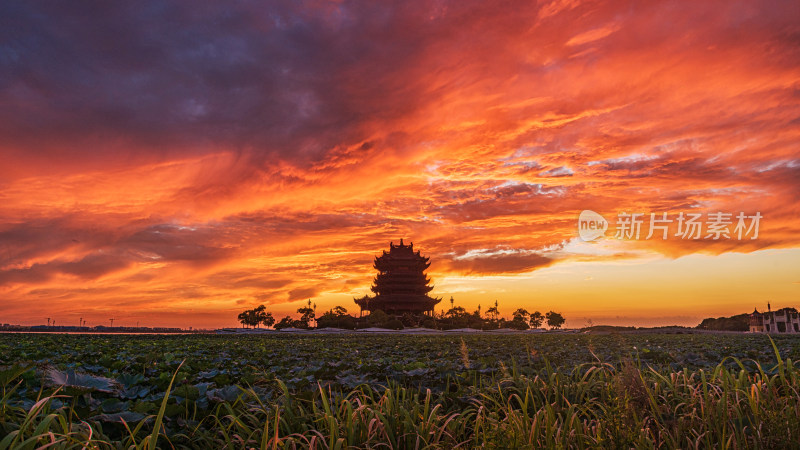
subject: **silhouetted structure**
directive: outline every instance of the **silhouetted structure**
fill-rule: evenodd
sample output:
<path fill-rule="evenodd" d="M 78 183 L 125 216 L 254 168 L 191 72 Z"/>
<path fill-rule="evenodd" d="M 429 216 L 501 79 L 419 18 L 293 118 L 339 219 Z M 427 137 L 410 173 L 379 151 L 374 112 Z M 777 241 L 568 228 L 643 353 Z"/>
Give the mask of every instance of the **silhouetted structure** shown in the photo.
<path fill-rule="evenodd" d="M 383 251 L 382 255 L 375 258 L 373 267 L 377 270 L 378 274 L 373 281 L 371 289 L 376 295 L 353 299 L 362 310 L 372 311 L 381 310 L 389 314 L 401 315 L 407 313 L 416 314 L 433 313 L 434 306 L 440 302 L 441 298 L 433 298 L 427 294 L 434 288 L 428 284 L 432 281 L 426 276 L 425 271 L 430 265 L 429 258 L 421 256 L 419 251 L 413 251 L 413 243 L 404 246 L 402 238 L 399 245 L 390 244 L 389 252 Z"/>
<path fill-rule="evenodd" d="M 783 308 L 777 311 L 772 311 L 768 305 L 768 311 L 764 313 L 760 313 L 756 308 L 750 316 L 749 327 L 750 332 L 783 333 L 791 333 L 793 334 L 800 333 L 800 313 L 794 308 Z"/>

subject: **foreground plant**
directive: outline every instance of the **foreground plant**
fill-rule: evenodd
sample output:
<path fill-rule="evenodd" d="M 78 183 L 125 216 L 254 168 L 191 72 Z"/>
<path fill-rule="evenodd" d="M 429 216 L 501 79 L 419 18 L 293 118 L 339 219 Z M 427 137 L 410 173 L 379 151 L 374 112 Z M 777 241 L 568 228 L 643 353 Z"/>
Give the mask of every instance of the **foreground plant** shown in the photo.
<path fill-rule="evenodd" d="M 530 359 L 523 365 L 496 359 L 496 369 L 487 371 L 485 358 L 472 340 L 453 339 L 455 369 L 440 375 L 442 389 L 424 388 L 418 380 L 427 380 L 433 369 L 405 362 L 401 354 L 396 359 L 406 377 L 405 383 L 386 377 L 384 382 L 345 386 L 359 377 L 339 377 L 340 383 L 316 380 L 312 383 L 282 381 L 265 370 L 251 382 L 220 386 L 211 381 L 226 382 L 221 370 L 201 371 L 189 361 L 174 364 L 170 372 L 157 371 L 158 376 L 122 375 L 111 378 L 20 365 L 0 370 L 0 450 L 12 448 L 263 448 L 309 448 L 322 449 L 373 448 L 800 448 L 800 377 L 793 361 L 783 358 L 773 342 L 774 363 L 764 366 L 750 359 L 723 358 L 715 366 L 674 370 L 669 366 L 652 366 L 639 360 L 635 353 L 610 365 L 597 356 L 595 362 L 556 367 L 534 349 L 525 350 Z M 563 340 L 564 346 L 577 341 Z"/>

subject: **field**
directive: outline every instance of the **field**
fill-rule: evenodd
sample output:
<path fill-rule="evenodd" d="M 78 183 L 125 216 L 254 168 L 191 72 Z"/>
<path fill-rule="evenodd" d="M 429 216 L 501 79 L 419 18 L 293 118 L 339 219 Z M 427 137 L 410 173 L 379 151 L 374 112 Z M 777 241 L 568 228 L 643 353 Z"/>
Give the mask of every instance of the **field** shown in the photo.
<path fill-rule="evenodd" d="M 800 356 L 800 337 L 732 334 L 626 334 L 592 335 L 547 334 L 406 336 L 353 334 L 333 335 L 218 336 L 214 335 L 161 336 L 0 334 L 0 448 L 219 448 L 541 448 L 634 448 L 800 448 L 800 373 L 794 363 Z"/>

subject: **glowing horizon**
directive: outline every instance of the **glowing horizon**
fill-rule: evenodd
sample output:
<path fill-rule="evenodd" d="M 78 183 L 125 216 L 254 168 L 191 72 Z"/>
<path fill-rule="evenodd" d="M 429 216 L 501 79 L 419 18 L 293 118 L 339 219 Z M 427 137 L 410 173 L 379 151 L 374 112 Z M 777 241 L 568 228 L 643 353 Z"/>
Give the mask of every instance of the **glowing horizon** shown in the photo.
<path fill-rule="evenodd" d="M 767 305 L 800 307 L 800 45 L 800 5 L 788 2 L 596 3 L 556 0 L 499 7 L 479 2 L 381 5 L 351 2 L 166 6 L 136 4 L 75 11 L 76 6 L 21 4 L 0 6 L 3 42 L 0 53 L 0 323 L 42 324 L 48 316 L 65 325 L 86 319 L 89 325 L 114 324 L 208 328 L 234 326 L 239 311 L 264 303 L 277 318 L 293 312 L 310 298 L 322 312 L 338 304 L 357 314 L 352 298 L 367 294 L 373 275 L 372 258 L 402 237 L 432 259 L 429 274 L 445 309 L 450 297 L 469 310 L 498 301 L 504 317 L 517 308 L 564 313 L 569 327 L 593 324 L 646 325 L 695 325 L 703 318 L 745 313 Z M 595 210 L 611 220 L 619 213 L 741 212 L 762 215 L 758 239 L 660 239 L 580 241 L 576 222 L 582 210 Z"/>

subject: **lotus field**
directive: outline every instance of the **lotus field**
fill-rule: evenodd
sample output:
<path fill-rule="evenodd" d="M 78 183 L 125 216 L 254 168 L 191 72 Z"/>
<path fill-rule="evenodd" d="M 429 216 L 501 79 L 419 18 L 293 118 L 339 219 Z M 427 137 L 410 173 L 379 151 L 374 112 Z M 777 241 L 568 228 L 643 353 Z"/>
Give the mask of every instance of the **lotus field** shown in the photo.
<path fill-rule="evenodd" d="M 0 449 L 15 448 L 262 448 L 370 448 L 411 449 L 438 448 L 800 448 L 800 371 L 795 363 L 800 357 L 800 337 L 741 334 L 437 334 L 433 335 L 369 334 L 273 334 L 267 335 L 88 335 L 2 334 L 0 342 Z"/>

